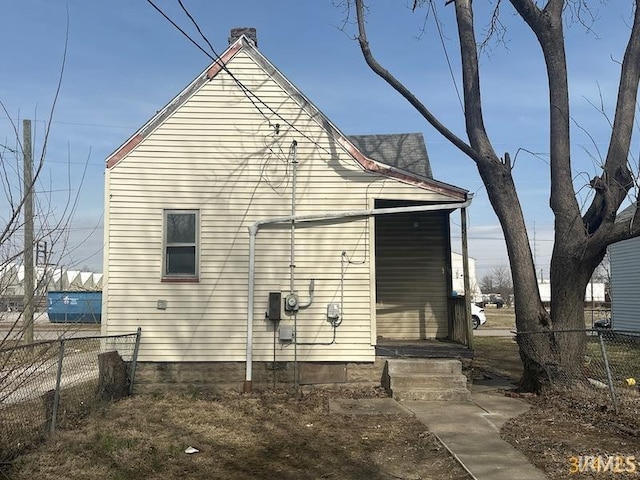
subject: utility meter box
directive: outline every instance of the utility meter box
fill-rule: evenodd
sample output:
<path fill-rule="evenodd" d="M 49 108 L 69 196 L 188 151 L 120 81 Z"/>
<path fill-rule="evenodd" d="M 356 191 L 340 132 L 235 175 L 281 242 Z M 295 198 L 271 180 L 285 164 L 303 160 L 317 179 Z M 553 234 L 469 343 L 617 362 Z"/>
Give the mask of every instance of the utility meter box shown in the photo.
<path fill-rule="evenodd" d="M 341 307 L 340 303 L 329 303 L 327 306 L 327 319 L 330 320 L 337 320 L 340 318 L 341 312 Z"/>
<path fill-rule="evenodd" d="M 289 293 L 285 298 L 284 304 L 284 308 L 286 312 L 297 312 L 299 308 L 299 302 L 298 297 L 296 293 Z"/>
<path fill-rule="evenodd" d="M 266 318 L 272 321 L 276 322 L 282 320 L 281 312 L 281 308 L 282 296 L 281 292 L 270 292 L 269 295 L 268 305 L 268 309 L 266 314 Z"/>
<path fill-rule="evenodd" d="M 293 341 L 295 333 L 292 325 L 280 325 L 278 330 L 280 342 L 285 343 L 289 343 Z"/>

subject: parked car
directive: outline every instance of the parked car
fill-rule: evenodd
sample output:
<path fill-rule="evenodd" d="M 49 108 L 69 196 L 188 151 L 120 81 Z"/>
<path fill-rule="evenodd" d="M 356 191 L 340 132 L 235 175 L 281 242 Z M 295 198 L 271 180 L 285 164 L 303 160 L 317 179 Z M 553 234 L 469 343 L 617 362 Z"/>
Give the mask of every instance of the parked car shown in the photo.
<path fill-rule="evenodd" d="M 480 302 L 475 302 L 479 307 L 483 308 L 490 304 L 494 304 L 498 308 L 502 308 L 505 303 L 504 299 L 498 294 L 485 294 Z"/>
<path fill-rule="evenodd" d="M 486 318 L 485 314 L 484 309 L 473 303 L 471 305 L 472 323 L 473 329 L 477 329 L 480 326 L 486 324 Z"/>
<path fill-rule="evenodd" d="M 595 329 L 610 329 L 611 327 L 611 319 L 612 318 L 608 317 L 595 321 L 593 325 Z"/>

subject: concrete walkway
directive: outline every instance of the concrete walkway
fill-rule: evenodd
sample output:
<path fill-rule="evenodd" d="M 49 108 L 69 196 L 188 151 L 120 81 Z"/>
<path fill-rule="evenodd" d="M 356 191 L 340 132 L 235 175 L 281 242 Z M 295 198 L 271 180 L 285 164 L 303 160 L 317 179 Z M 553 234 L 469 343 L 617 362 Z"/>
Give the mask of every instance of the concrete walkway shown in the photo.
<path fill-rule="evenodd" d="M 508 420 L 528 410 L 529 405 L 521 399 L 506 397 L 502 389 L 478 388 L 472 387 L 472 402 L 432 401 L 404 401 L 400 404 L 415 414 L 461 463 L 475 480 L 543 480 L 547 479 L 543 472 L 532 465 L 524 455 L 500 438 L 500 427 Z"/>

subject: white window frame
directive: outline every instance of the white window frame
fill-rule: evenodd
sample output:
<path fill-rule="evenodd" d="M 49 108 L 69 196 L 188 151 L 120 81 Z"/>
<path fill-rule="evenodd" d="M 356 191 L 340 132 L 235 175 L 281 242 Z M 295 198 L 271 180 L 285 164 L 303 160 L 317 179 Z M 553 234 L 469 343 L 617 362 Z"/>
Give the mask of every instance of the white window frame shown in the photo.
<path fill-rule="evenodd" d="M 198 281 L 199 277 L 200 245 L 200 211 L 197 209 L 163 209 L 163 234 L 162 257 L 162 280 L 171 281 Z M 167 238 L 168 234 L 168 215 L 195 215 L 195 223 L 194 242 L 171 243 L 170 245 Z M 194 246 L 194 273 L 167 273 L 168 264 L 167 260 L 168 254 L 168 248 L 173 247 Z"/>

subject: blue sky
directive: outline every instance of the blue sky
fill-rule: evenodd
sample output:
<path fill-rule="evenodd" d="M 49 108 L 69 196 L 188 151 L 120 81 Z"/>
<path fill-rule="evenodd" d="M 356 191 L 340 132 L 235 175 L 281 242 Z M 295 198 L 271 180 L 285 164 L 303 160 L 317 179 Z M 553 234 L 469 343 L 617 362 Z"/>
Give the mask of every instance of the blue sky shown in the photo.
<path fill-rule="evenodd" d="M 16 147 L 10 120 L 33 119 L 36 133 L 36 154 L 41 152 L 44 129 L 60 72 L 68 17 L 69 31 L 67 58 L 61 90 L 52 126 L 40 190 L 80 190 L 80 200 L 70 228 L 65 265 L 101 270 L 104 159 L 209 64 L 209 59 L 143 0 L 86 1 L 26 0 L 2 3 L 0 13 L 4 21 L 0 37 L 3 48 L 3 66 L 0 70 L 0 98 L 9 115 L 0 112 L 0 144 Z M 330 0 L 228 1 L 183 0 L 219 54 L 226 48 L 230 28 L 250 25 L 258 30 L 259 49 L 346 134 L 422 132 L 426 139 L 435 178 L 476 192 L 470 212 L 470 254 L 476 258 L 479 277 L 507 261 L 502 236 L 474 164 L 440 137 L 404 100 L 367 68 L 354 37 L 354 24 L 343 25 L 344 10 Z M 532 35 L 504 1 L 503 20 L 509 29 L 505 45 L 496 45 L 482 57 L 482 84 L 487 127 L 498 153 L 509 152 L 516 161 L 514 172 L 531 235 L 539 270 L 547 279 L 552 237 L 552 216 L 548 206 L 548 151 L 546 83 L 542 57 Z M 412 0 L 379 0 L 371 2 L 368 22 L 370 46 L 380 62 L 416 93 L 449 127 L 464 138 L 462 111 L 453 80 L 460 86 L 456 35 L 452 25 L 453 7 L 441 7 L 438 14 L 446 33 L 441 40 L 431 14 L 425 22 L 426 10 L 411 11 Z M 574 24 L 567 34 L 575 127 L 572 133 L 575 182 L 584 201 L 584 187 L 597 172 L 598 157 L 605 156 L 609 132 L 607 118 L 592 105 L 602 101 L 609 116 L 615 101 L 620 60 L 627 40 L 631 9 L 629 2 L 615 1 L 600 9 L 592 32 Z M 157 4 L 195 38 L 200 39 L 175 0 L 157 0 Z M 67 192 L 57 191 L 51 194 L 55 214 L 61 216 Z M 480 11 L 478 31 L 482 30 Z"/>

